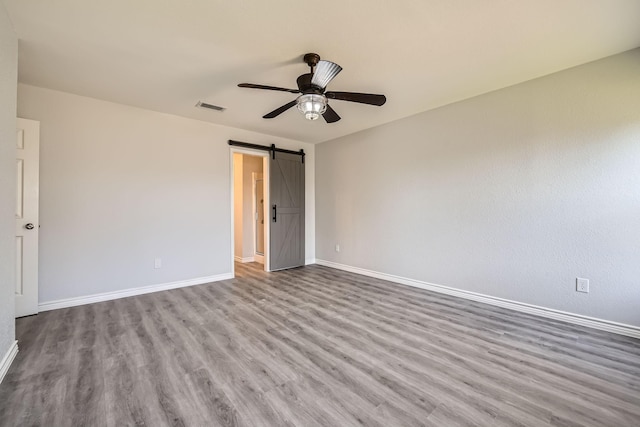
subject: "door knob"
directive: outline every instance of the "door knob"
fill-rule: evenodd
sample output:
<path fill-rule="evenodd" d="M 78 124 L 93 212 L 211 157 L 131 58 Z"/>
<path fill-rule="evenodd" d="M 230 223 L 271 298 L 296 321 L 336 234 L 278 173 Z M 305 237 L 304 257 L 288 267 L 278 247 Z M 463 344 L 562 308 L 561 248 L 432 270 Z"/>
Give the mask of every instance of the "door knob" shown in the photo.
<path fill-rule="evenodd" d="M 34 226 L 32 223 L 27 223 L 25 226 L 26 229 L 31 230 L 35 227 Z"/>

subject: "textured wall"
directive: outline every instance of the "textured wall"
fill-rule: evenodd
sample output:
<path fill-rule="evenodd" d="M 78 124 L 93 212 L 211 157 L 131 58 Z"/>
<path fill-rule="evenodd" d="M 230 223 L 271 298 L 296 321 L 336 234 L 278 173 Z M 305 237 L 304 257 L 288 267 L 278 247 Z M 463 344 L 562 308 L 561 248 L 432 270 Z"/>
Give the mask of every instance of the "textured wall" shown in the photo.
<path fill-rule="evenodd" d="M 317 258 L 503 298 L 640 326 L 640 49 L 629 52 L 484 95 L 316 146 Z M 590 294 L 575 293 L 575 277 L 591 279 Z M 341 244 L 341 253 L 333 251 L 336 243 Z"/>
<path fill-rule="evenodd" d="M 274 144 L 293 149 L 305 148 L 313 162 L 313 145 L 306 144 L 179 117 L 25 85 L 19 85 L 18 108 L 20 116 L 41 121 L 40 298 L 42 302 L 221 274 L 231 272 L 231 243 L 230 150 L 226 140 L 233 139 L 262 144 Z M 307 203 L 313 213 L 313 170 L 310 170 Z M 314 244 L 313 236 L 308 236 L 307 255 L 313 257 Z M 163 267 L 154 270 L 154 260 L 162 257 Z M 309 215 L 306 222 L 313 228 L 313 215 Z"/>
<path fill-rule="evenodd" d="M 18 42 L 3 4 L 0 2 L 0 201 L 0 354 L 1 361 L 15 338 L 14 315 L 15 275 L 15 199 L 16 195 L 15 184 L 16 110 L 17 64 Z"/>

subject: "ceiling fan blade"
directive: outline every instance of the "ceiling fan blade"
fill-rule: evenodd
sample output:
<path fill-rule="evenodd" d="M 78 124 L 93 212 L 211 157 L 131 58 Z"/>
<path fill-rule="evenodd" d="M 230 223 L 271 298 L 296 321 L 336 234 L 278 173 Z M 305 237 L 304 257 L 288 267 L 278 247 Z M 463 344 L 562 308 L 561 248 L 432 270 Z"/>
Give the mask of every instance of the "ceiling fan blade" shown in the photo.
<path fill-rule="evenodd" d="M 282 106 L 263 116 L 263 118 L 268 119 L 274 118 L 294 106 L 297 102 L 297 100 L 294 100 Z"/>
<path fill-rule="evenodd" d="M 334 99 L 338 100 L 354 102 L 378 106 L 382 106 L 386 101 L 386 97 L 383 95 L 362 93 L 348 92 L 337 92 L 331 91 L 325 93 L 325 96 L 330 99 Z"/>
<path fill-rule="evenodd" d="M 290 89 L 271 86 L 262 85 L 246 83 L 245 83 L 238 84 L 238 87 L 247 88 L 262 89 L 278 91 L 281 91 L 293 93 L 299 93 L 301 92 L 297 89 Z"/>
<path fill-rule="evenodd" d="M 342 118 L 332 109 L 332 107 L 328 105 L 326 110 L 324 114 L 323 112 L 323 117 L 327 123 L 333 123 L 338 121 Z"/>
<path fill-rule="evenodd" d="M 342 69 L 342 67 L 335 63 L 328 61 L 320 60 L 316 66 L 311 82 L 314 85 L 324 89 L 328 84 Z"/>

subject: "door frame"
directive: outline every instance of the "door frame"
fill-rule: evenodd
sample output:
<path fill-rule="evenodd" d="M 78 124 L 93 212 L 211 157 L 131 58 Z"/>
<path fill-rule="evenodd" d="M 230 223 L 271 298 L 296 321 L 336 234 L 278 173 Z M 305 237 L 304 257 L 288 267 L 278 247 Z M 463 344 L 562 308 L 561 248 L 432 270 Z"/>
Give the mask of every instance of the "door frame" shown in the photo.
<path fill-rule="evenodd" d="M 264 173 L 260 173 L 252 172 L 252 210 L 254 217 L 252 222 L 253 248 L 253 254 L 255 262 L 261 262 L 257 259 L 262 259 L 262 263 L 264 266 L 266 249 L 264 247 L 265 241 L 265 230 L 266 226 L 265 222 L 266 218 L 264 215 L 264 208 L 266 200 L 264 196 L 265 192 L 264 187 Z M 258 203 L 256 195 L 257 183 L 258 180 L 262 181 L 263 191 L 263 222 L 262 226 L 263 230 L 263 252 L 261 256 L 257 252 L 257 236 L 258 232 L 257 219 L 255 215 L 258 209 Z M 263 169 L 264 167 L 264 160 L 263 162 Z"/>
<path fill-rule="evenodd" d="M 268 187 L 269 183 L 269 153 L 261 150 L 255 150 L 247 148 L 242 148 L 230 146 L 229 160 L 230 164 L 230 250 L 229 257 L 232 276 L 235 277 L 235 229 L 234 206 L 234 192 L 235 188 L 233 155 L 236 154 L 248 155 L 256 157 L 261 157 L 263 160 L 263 184 L 265 188 L 264 197 L 264 217 L 266 221 L 269 216 L 268 207 L 270 203 Z M 270 227 L 265 226 L 264 247 L 265 245 L 264 258 L 264 271 L 269 272 L 270 254 L 269 248 L 270 238 Z"/>

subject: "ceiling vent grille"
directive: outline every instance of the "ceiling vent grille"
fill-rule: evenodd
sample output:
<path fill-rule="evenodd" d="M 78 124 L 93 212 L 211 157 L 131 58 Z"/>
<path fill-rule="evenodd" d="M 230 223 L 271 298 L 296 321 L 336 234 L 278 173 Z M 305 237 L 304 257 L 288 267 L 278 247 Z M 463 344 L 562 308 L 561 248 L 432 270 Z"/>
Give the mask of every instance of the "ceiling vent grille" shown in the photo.
<path fill-rule="evenodd" d="M 196 107 L 208 109 L 221 112 L 225 111 L 226 109 L 227 108 L 223 107 L 199 101 L 196 105 Z"/>

